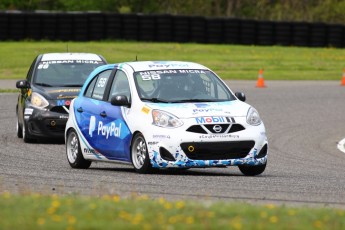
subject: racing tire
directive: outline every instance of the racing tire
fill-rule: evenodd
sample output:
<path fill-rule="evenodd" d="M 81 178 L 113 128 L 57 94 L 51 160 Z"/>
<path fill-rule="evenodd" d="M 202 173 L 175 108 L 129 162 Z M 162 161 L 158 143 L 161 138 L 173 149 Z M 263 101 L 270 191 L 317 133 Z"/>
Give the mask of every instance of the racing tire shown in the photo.
<path fill-rule="evenodd" d="M 22 128 L 19 123 L 18 117 L 17 116 L 16 129 L 16 134 L 18 138 L 23 138 L 23 133 Z"/>
<path fill-rule="evenodd" d="M 264 172 L 266 167 L 266 164 L 262 164 L 264 165 L 240 165 L 238 166 L 241 172 L 246 176 L 255 176 L 260 174 Z"/>
<path fill-rule="evenodd" d="M 143 174 L 152 173 L 154 170 L 150 162 L 150 160 L 148 154 L 146 142 L 144 137 L 141 133 L 137 133 L 134 137 L 132 141 L 130 152 L 131 152 L 131 160 L 136 172 Z"/>
<path fill-rule="evenodd" d="M 67 159 L 69 163 L 72 168 L 85 169 L 89 168 L 92 162 L 84 159 L 83 154 L 82 155 L 79 139 L 75 130 L 72 130 L 68 132 L 66 140 L 66 151 Z"/>
<path fill-rule="evenodd" d="M 22 128 L 22 137 L 24 142 L 27 143 L 32 143 L 34 140 L 31 136 L 27 128 L 27 125 L 25 121 L 23 121 L 23 124 L 21 130 Z"/>

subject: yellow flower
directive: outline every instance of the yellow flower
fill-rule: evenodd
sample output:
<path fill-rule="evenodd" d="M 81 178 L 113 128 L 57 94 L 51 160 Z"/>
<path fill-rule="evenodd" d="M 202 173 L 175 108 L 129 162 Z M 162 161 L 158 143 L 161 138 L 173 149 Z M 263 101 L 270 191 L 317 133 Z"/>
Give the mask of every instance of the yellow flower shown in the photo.
<path fill-rule="evenodd" d="M 177 204 L 175 205 L 177 209 L 183 209 L 185 207 L 185 203 L 183 201 L 179 201 L 175 203 Z"/>
<path fill-rule="evenodd" d="M 178 221 L 177 216 L 170 216 L 168 220 L 168 221 L 170 224 L 174 224 Z"/>
<path fill-rule="evenodd" d="M 131 218 L 131 214 L 125 211 L 120 211 L 119 216 L 120 218 L 126 220 L 130 220 Z"/>
<path fill-rule="evenodd" d="M 45 223 L 45 219 L 43 218 L 38 218 L 37 223 L 39 225 L 44 225 Z"/>
<path fill-rule="evenodd" d="M 120 196 L 116 195 L 113 196 L 113 201 L 117 203 L 118 202 L 120 201 Z"/>
<path fill-rule="evenodd" d="M 194 223 L 194 218 L 191 216 L 186 218 L 186 223 L 191 225 L 192 224 Z"/>
<path fill-rule="evenodd" d="M 54 214 L 56 210 L 54 207 L 51 207 L 47 209 L 47 213 L 50 215 Z"/>
<path fill-rule="evenodd" d="M 3 198 L 8 199 L 12 196 L 11 195 L 10 193 L 6 191 L 7 192 L 5 192 L 1 195 L 3 195 Z"/>
<path fill-rule="evenodd" d="M 268 215 L 267 212 L 263 212 L 265 211 L 261 212 L 260 213 L 260 217 L 263 218 L 267 218 Z"/>
<path fill-rule="evenodd" d="M 276 216 L 271 216 L 269 219 L 270 222 L 273 223 L 277 223 L 278 221 L 278 217 Z"/>
<path fill-rule="evenodd" d="M 170 209 L 172 208 L 172 204 L 168 202 L 167 201 L 164 205 L 164 208 L 169 210 Z"/>
<path fill-rule="evenodd" d="M 60 202 L 58 200 L 54 200 L 51 205 L 53 208 L 58 208 L 60 206 Z"/>
<path fill-rule="evenodd" d="M 71 224 L 75 224 L 76 222 L 76 218 L 73 216 L 68 216 L 68 223 Z"/>
<path fill-rule="evenodd" d="M 139 214 L 136 214 L 132 220 L 132 223 L 136 225 L 138 224 L 144 219 L 142 214 L 141 213 L 137 213 Z"/>
<path fill-rule="evenodd" d="M 296 213 L 296 211 L 294 210 L 288 210 L 288 215 L 290 216 L 294 216 Z"/>
<path fill-rule="evenodd" d="M 265 207 L 269 209 L 273 209 L 277 207 L 273 204 L 267 204 Z"/>
<path fill-rule="evenodd" d="M 62 218 L 62 217 L 58 215 L 54 215 L 50 218 L 54 221 L 57 222 L 61 222 Z"/>
<path fill-rule="evenodd" d="M 315 228 L 322 228 L 322 222 L 318 220 L 316 221 L 315 221 L 313 225 L 314 225 Z"/>

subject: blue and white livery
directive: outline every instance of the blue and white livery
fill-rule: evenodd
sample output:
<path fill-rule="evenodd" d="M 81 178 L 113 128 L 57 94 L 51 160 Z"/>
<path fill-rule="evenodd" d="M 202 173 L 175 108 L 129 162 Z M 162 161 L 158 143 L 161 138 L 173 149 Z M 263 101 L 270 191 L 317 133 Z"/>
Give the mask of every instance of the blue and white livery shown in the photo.
<path fill-rule="evenodd" d="M 138 173 L 151 173 L 156 168 L 180 168 L 238 166 L 242 174 L 251 176 L 261 174 L 265 170 L 267 162 L 268 144 L 264 125 L 257 111 L 245 102 L 245 95 L 241 93 L 233 93 L 216 74 L 206 67 L 197 63 L 170 61 L 146 61 L 106 65 L 99 67 L 92 72 L 83 87 L 78 97 L 72 101 L 70 108 L 70 115 L 65 129 L 66 151 L 69 164 L 74 168 L 89 168 L 92 161 L 127 162 L 132 164 Z"/>

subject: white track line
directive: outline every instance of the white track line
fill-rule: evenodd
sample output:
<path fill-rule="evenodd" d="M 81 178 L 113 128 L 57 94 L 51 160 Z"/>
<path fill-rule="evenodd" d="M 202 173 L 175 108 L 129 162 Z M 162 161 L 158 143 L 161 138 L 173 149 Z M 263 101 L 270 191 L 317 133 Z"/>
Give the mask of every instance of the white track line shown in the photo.
<path fill-rule="evenodd" d="M 339 150 L 345 153 L 345 138 L 343 139 L 340 141 L 339 141 L 337 146 Z"/>

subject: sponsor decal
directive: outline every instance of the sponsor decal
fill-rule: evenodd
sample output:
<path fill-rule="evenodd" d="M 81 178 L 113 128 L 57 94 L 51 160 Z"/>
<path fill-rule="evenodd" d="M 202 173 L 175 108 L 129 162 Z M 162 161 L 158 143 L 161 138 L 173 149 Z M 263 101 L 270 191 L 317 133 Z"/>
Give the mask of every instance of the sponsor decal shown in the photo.
<path fill-rule="evenodd" d="M 27 96 L 30 97 L 31 96 L 32 90 L 30 88 L 27 93 Z"/>
<path fill-rule="evenodd" d="M 85 148 L 83 149 L 84 153 L 89 154 L 97 154 L 97 152 L 93 149 L 87 148 Z"/>
<path fill-rule="evenodd" d="M 97 127 L 97 135 L 101 135 L 106 137 L 106 139 L 113 136 L 114 137 L 120 137 L 121 133 L 121 122 L 117 127 L 114 121 L 109 124 L 103 124 L 103 122 L 101 121 L 99 121 Z M 89 129 L 89 134 L 91 138 L 92 136 L 92 134 L 96 127 L 96 118 L 95 116 L 91 116 L 90 120 Z"/>
<path fill-rule="evenodd" d="M 70 117 L 66 115 L 60 115 L 59 118 L 62 119 L 68 119 Z"/>
<path fill-rule="evenodd" d="M 56 90 L 52 90 L 48 92 L 50 93 L 56 93 L 71 92 L 78 92 L 82 89 L 60 89 Z"/>
<path fill-rule="evenodd" d="M 162 62 L 160 63 L 156 62 L 158 63 L 150 64 L 147 66 L 150 68 L 180 68 L 187 67 L 190 66 L 186 63 L 166 63 Z"/>
<path fill-rule="evenodd" d="M 155 145 L 159 143 L 160 142 L 148 142 L 148 145 Z"/>
<path fill-rule="evenodd" d="M 160 135 L 153 135 L 153 138 L 156 139 L 170 139 L 171 138 L 170 135 L 158 134 Z"/>
<path fill-rule="evenodd" d="M 70 100 L 57 100 L 57 106 L 69 106 L 71 102 Z"/>
<path fill-rule="evenodd" d="M 195 113 L 202 112 L 206 113 L 211 112 L 221 112 L 224 110 L 220 108 L 196 108 L 198 109 L 193 109 L 194 114 Z"/>
<path fill-rule="evenodd" d="M 25 108 L 24 115 L 32 115 L 33 111 L 33 109 L 31 108 Z"/>
<path fill-rule="evenodd" d="M 227 117 L 215 116 L 211 116 L 209 117 L 196 117 L 195 119 L 197 124 L 204 124 L 221 123 L 227 123 L 232 122 L 233 118 Z"/>
<path fill-rule="evenodd" d="M 141 111 L 146 114 L 148 114 L 150 112 L 150 108 L 149 108 L 145 106 L 144 106 Z"/>
<path fill-rule="evenodd" d="M 212 139 L 227 138 L 231 138 L 238 139 L 239 137 L 239 135 L 225 134 L 212 134 L 210 135 L 200 135 L 199 138 L 202 139 Z"/>

